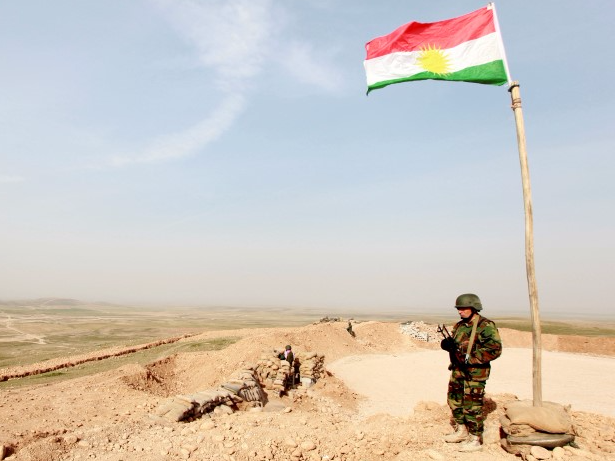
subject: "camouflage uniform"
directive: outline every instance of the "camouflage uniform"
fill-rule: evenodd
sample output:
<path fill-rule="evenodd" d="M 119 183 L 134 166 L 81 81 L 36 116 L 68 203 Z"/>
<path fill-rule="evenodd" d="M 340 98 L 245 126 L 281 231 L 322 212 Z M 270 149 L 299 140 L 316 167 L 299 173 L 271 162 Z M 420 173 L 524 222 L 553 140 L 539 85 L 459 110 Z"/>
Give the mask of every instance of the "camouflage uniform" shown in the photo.
<path fill-rule="evenodd" d="M 458 425 L 465 425 L 469 433 L 481 437 L 483 432 L 484 423 L 483 404 L 486 381 L 490 373 L 490 362 L 500 356 L 502 351 L 502 345 L 498 330 L 494 322 L 475 313 L 478 322 L 474 344 L 466 366 L 463 365 L 472 329 L 472 322 L 460 321 L 453 328 L 452 334 L 459 349 L 456 360 L 451 360 L 449 367 L 451 371 L 447 398 L 448 404 L 452 411 L 453 418 Z"/>

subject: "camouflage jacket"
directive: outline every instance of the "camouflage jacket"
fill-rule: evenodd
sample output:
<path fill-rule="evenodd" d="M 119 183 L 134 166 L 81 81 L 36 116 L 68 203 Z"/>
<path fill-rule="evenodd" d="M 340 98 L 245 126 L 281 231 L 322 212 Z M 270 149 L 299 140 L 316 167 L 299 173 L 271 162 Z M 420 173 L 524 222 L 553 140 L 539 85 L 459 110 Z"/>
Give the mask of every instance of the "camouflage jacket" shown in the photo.
<path fill-rule="evenodd" d="M 457 360 L 449 367 L 453 372 L 454 377 L 458 378 L 465 377 L 470 380 L 477 381 L 484 381 L 488 379 L 490 372 L 490 362 L 500 356 L 502 352 L 502 342 L 497 328 L 494 322 L 475 313 L 478 322 L 474 344 L 470 352 L 467 364 L 460 364 Z M 453 328 L 452 334 L 459 349 L 459 353 L 465 358 L 472 330 L 472 323 L 468 323 L 460 321 Z"/>

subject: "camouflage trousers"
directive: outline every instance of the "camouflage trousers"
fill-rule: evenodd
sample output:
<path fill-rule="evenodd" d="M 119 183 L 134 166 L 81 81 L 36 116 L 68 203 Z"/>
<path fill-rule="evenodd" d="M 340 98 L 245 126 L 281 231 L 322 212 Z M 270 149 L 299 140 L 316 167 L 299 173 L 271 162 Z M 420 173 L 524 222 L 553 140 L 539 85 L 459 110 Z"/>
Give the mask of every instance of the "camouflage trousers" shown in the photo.
<path fill-rule="evenodd" d="M 484 425 L 483 405 L 486 381 L 470 381 L 458 376 L 453 372 L 449 382 L 447 399 L 449 407 L 451 408 L 453 418 L 457 424 L 466 426 L 470 434 L 482 436 Z"/>

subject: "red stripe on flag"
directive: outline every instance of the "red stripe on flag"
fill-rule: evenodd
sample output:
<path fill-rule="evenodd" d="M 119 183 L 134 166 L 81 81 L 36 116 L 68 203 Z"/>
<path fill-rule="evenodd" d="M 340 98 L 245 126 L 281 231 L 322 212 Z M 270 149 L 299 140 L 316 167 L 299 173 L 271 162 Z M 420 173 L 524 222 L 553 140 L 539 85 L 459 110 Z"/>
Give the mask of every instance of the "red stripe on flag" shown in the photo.
<path fill-rule="evenodd" d="M 493 9 L 486 7 L 456 18 L 430 23 L 411 22 L 400 27 L 390 34 L 375 38 L 366 44 L 367 60 L 396 52 L 407 52 L 419 50 L 423 47 L 429 45 L 443 49 L 451 48 L 467 41 L 479 38 L 495 31 L 495 26 L 493 18 Z"/>

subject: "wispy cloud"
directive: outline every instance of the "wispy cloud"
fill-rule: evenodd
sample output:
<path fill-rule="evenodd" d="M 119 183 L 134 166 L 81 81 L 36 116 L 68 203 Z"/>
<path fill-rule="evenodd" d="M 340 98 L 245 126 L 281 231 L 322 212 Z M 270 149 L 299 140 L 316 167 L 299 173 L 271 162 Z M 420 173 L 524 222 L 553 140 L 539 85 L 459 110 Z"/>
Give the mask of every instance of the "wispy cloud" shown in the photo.
<path fill-rule="evenodd" d="M 161 162 L 190 156 L 195 154 L 206 145 L 214 141 L 230 128 L 235 119 L 244 109 L 245 105 L 243 95 L 235 94 L 227 97 L 212 115 L 186 130 L 161 137 L 155 140 L 141 153 L 135 156 L 117 156 L 111 159 L 111 165 L 117 167 L 132 164 Z"/>
<path fill-rule="evenodd" d="M 15 183 L 25 182 L 25 177 L 17 175 L 0 175 L 0 184 Z"/>
<path fill-rule="evenodd" d="M 209 1 L 187 0 L 156 0 L 157 4 L 180 36 L 196 49 L 195 58 L 198 66 L 204 68 L 203 85 L 211 85 L 212 80 L 224 95 L 222 103 L 203 120 L 182 131 L 162 136 L 149 144 L 142 151 L 132 155 L 117 155 L 111 159 L 110 164 L 116 167 L 132 164 L 161 162 L 194 155 L 231 128 L 234 122 L 246 108 L 246 93 L 253 78 L 263 70 L 272 31 L 272 2 L 268 0 L 237 0 Z"/>
<path fill-rule="evenodd" d="M 213 0 L 208 1 L 188 0 L 161 0 L 157 2 L 163 9 L 165 14 L 180 35 L 195 47 L 200 64 L 216 73 L 215 82 L 220 89 L 233 92 L 245 90 L 246 83 L 261 71 L 267 55 L 268 45 L 275 30 L 273 16 L 273 2 L 269 0 Z"/>
<path fill-rule="evenodd" d="M 340 71 L 333 61 L 334 56 L 329 52 L 317 52 L 311 44 L 304 42 L 295 41 L 290 43 L 284 53 L 284 58 L 280 64 L 293 76 L 299 81 L 319 87 L 327 91 L 334 91 L 338 90 L 342 87 L 343 79 Z"/>
<path fill-rule="evenodd" d="M 296 80 L 329 91 L 335 91 L 341 87 L 342 77 L 335 65 L 331 53 L 317 53 L 311 44 L 295 40 L 278 40 L 285 27 L 283 6 L 276 6 L 273 0 L 152 0 L 160 9 L 178 35 L 194 48 L 195 66 L 203 68 L 203 84 L 216 86 L 223 95 L 223 102 L 206 118 L 185 130 L 160 137 L 149 144 L 140 152 L 128 155 L 117 155 L 110 160 L 110 165 L 116 167 L 133 164 L 154 163 L 177 159 L 197 154 L 231 128 L 235 121 L 247 107 L 247 94 L 265 68 L 271 68 L 271 62 L 276 63 Z"/>

